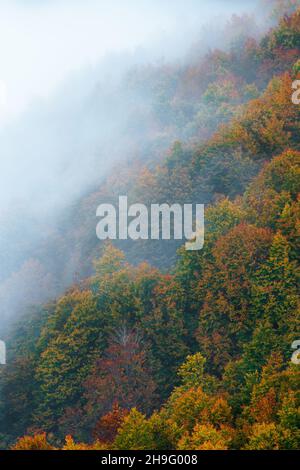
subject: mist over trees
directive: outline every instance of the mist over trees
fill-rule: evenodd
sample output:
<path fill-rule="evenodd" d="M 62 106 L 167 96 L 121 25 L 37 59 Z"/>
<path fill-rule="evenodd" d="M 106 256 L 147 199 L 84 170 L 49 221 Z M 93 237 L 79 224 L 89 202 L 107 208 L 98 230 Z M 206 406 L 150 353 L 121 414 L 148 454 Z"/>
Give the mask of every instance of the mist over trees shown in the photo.
<path fill-rule="evenodd" d="M 75 278 L 81 278 L 91 273 L 90 266 L 99 249 L 94 230 L 94 204 L 99 204 L 102 198 L 110 199 L 106 186 L 113 187 L 112 193 L 120 190 L 127 191 L 131 185 L 126 179 L 134 180 L 164 160 L 174 141 L 180 141 L 197 145 L 211 135 L 219 124 L 231 118 L 235 109 L 246 100 L 256 96 L 269 79 L 268 74 L 263 83 L 252 86 L 253 76 L 233 78 L 234 66 L 222 76 L 222 69 L 204 71 L 212 55 L 225 50 L 233 56 L 235 47 L 242 47 L 248 37 L 259 38 L 266 27 L 252 15 L 254 7 L 251 2 L 238 6 L 236 1 L 224 8 L 223 2 L 216 2 L 216 12 L 205 6 L 191 26 L 190 21 L 199 8 L 192 0 L 190 8 L 186 10 L 186 25 L 162 38 L 150 41 L 134 51 L 109 53 L 98 63 L 85 67 L 63 80 L 57 91 L 44 98 L 36 99 L 26 112 L 0 129 L 3 157 L 1 161 L 1 182 L 0 237 L 1 244 L 0 295 L 2 307 L 2 328 L 10 318 L 18 316 L 30 305 L 48 300 L 72 284 Z M 202 182 L 198 194 L 192 196 L 202 203 L 211 201 L 212 189 Z M 149 257 L 142 246 L 140 259 L 146 259 L 161 267 L 167 262 L 158 253 L 156 262 L 152 252 Z M 169 266 L 175 255 L 176 245 L 167 257 Z M 241 17 L 230 15 L 241 9 Z M 141 199 L 144 195 L 137 192 L 136 197 Z M 14 291 L 22 292 L 19 297 L 14 295 Z M 154 9 L 159 18 L 160 9 Z M 184 34 L 185 28 L 189 28 L 189 34 Z M 128 255 L 130 260 L 135 261 L 133 255 Z M 177 2 L 179 11 L 183 3 Z M 245 172 L 252 170 L 245 165 Z M 163 9 L 161 17 L 167 12 Z"/>
<path fill-rule="evenodd" d="M 146 52 L 133 68 L 132 57 L 119 56 L 78 77 L 78 94 L 64 85 L 51 104 L 30 114 L 42 143 L 68 125 L 69 133 L 45 148 L 45 154 L 54 155 L 53 166 L 62 165 L 61 179 L 44 181 L 45 188 L 58 187 L 57 194 L 46 191 L 47 211 L 43 214 L 44 199 L 37 200 L 24 222 L 21 245 L 15 244 L 20 232 L 13 216 L 1 240 L 3 248 L 0 293 L 3 316 L 1 334 L 8 347 L 8 365 L 0 371 L 0 446 L 18 449 L 176 449 L 181 450 L 270 449 L 299 449 L 299 366 L 291 362 L 293 340 L 299 339 L 299 223 L 300 107 L 292 103 L 292 82 L 299 78 L 300 12 L 297 0 L 266 2 L 265 10 L 271 17 L 266 32 L 251 14 L 234 15 L 210 42 L 210 49 L 196 40 L 180 59 L 149 61 Z M 119 241 L 101 244 L 96 237 L 96 208 L 101 202 L 115 204 L 120 194 L 127 194 L 130 203 L 206 203 L 205 246 L 200 252 L 187 252 L 179 241 Z M 100 75 L 120 61 L 125 60 L 116 80 Z M 31 121 L 27 127 L 13 128 L 30 135 Z M 6 319 L 13 315 L 14 323 L 8 326 Z"/>

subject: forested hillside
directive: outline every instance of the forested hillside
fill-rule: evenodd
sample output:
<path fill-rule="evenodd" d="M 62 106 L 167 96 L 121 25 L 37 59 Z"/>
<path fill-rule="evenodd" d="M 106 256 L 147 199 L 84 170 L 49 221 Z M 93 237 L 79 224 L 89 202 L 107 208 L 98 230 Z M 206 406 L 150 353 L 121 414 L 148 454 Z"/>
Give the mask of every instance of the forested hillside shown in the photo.
<path fill-rule="evenodd" d="M 194 202 L 210 203 L 222 196 L 234 197 L 243 193 L 249 182 L 259 171 L 263 163 L 287 147 L 298 148 L 298 109 L 291 107 L 291 79 L 297 75 L 299 55 L 298 18 L 283 18 L 281 24 L 258 41 L 250 36 L 255 30 L 255 21 L 248 17 L 234 17 L 224 32 L 224 44 L 232 37 L 228 50 L 213 50 L 197 60 L 198 44 L 194 45 L 184 65 L 172 64 L 138 67 L 130 72 L 124 80 L 124 88 L 133 90 L 142 97 L 148 96 L 151 103 L 150 114 L 145 115 L 142 108 L 140 119 L 143 123 L 147 119 L 147 134 L 143 145 L 139 142 L 128 163 L 118 163 L 104 182 L 92 192 L 83 198 L 63 215 L 58 232 L 35 253 L 36 260 L 61 283 L 75 273 L 79 278 L 91 275 L 92 262 L 99 254 L 99 242 L 95 236 L 95 209 L 99 203 L 116 203 L 120 194 L 128 195 L 129 203 L 138 201 L 147 205 L 157 202 Z M 132 243 L 128 241 L 119 245 L 132 263 L 147 261 L 159 268 L 169 268 L 175 262 L 177 249 L 181 244 L 170 242 L 167 246 L 145 241 Z M 165 151 L 165 143 L 173 140 L 173 144 Z M 136 114 L 131 124 L 139 118 Z M 132 135 L 132 126 L 128 130 Z"/>
<path fill-rule="evenodd" d="M 300 106 L 292 103 L 292 82 L 300 77 L 300 10 L 295 9 L 259 40 L 251 37 L 254 27 L 248 18 L 234 18 L 231 27 L 243 31 L 226 50 L 214 50 L 197 60 L 197 45 L 192 49 L 188 64 L 139 67 L 126 76 L 126 86 L 155 97 L 151 113 L 151 138 L 131 162 L 119 164 L 103 184 L 78 202 L 69 212 L 60 230 L 37 251 L 36 258 L 59 286 L 69 265 L 76 266 L 77 280 L 61 296 L 44 305 L 31 306 L 7 333 L 8 365 L 0 371 L 0 438 L 2 447 L 21 449 L 258 449 L 297 449 L 300 445 L 299 365 L 291 363 L 292 342 L 300 338 L 299 294 L 300 182 Z M 129 202 L 152 203 L 206 203 L 204 250 L 189 253 L 179 242 L 151 241 L 100 243 L 95 236 L 95 209 L 102 202 L 116 202 L 119 194 L 128 194 Z M 161 144 L 164 139 L 174 142 L 166 152 Z"/>

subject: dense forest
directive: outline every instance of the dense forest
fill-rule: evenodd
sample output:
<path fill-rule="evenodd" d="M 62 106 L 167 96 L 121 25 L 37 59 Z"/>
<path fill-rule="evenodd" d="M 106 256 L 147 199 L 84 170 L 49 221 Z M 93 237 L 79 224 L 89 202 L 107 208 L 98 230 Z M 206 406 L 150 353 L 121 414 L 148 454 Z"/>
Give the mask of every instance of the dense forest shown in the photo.
<path fill-rule="evenodd" d="M 69 263 L 76 266 L 77 276 L 63 294 L 45 304 L 29 306 L 5 334 L 8 347 L 8 365 L 0 369 L 0 442 L 2 448 L 25 449 L 176 449 L 181 450 L 274 449 L 300 449 L 300 366 L 291 362 L 293 341 L 300 339 L 299 291 L 300 187 L 300 106 L 292 103 L 292 83 L 300 77 L 300 10 L 295 2 L 289 2 L 291 10 L 284 16 L 277 1 L 276 25 L 261 36 L 250 17 L 234 17 L 224 34 L 229 42 L 225 50 L 215 49 L 198 58 L 198 44 L 193 45 L 186 63 L 137 67 L 126 76 L 123 86 L 151 97 L 151 110 L 147 115 L 147 146 L 138 150 L 131 163 L 121 162 L 108 176 L 103 184 L 86 195 L 70 208 L 59 231 L 39 248 L 33 261 L 37 278 L 41 264 L 46 274 L 35 282 L 56 293 L 54 285 L 60 285 Z M 206 203 L 204 250 L 188 252 L 179 241 L 131 241 L 101 244 L 95 235 L 95 209 L 102 202 L 116 202 L 119 194 L 128 194 L 129 201 L 145 203 Z"/>

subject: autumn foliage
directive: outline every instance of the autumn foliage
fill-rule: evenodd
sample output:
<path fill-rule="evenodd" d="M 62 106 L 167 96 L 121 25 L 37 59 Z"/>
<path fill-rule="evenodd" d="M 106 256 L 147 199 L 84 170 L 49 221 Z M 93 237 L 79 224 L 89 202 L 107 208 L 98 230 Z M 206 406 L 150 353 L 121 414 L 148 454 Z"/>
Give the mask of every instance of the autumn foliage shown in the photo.
<path fill-rule="evenodd" d="M 165 201 L 207 201 L 205 248 L 198 252 L 188 252 L 179 244 L 126 244 L 123 252 L 118 245 L 89 246 L 81 258 L 94 269 L 53 302 L 30 311 L 11 333 L 15 346 L 12 356 L 13 366 L 1 375 L 0 438 L 15 450 L 168 449 L 189 450 L 268 449 L 297 449 L 300 445 L 299 365 L 291 363 L 291 343 L 299 338 L 300 142 L 300 107 L 291 103 L 291 86 L 300 50 L 300 12 L 292 2 L 277 2 L 275 6 L 275 16 L 287 8 L 289 13 L 260 41 L 247 37 L 226 52 L 213 51 L 197 63 L 180 70 L 166 66 L 159 70 L 147 66 L 128 77 L 128 86 L 144 87 L 147 82 L 157 91 L 156 118 L 167 129 L 183 129 L 182 142 L 177 140 L 160 164 L 137 165 L 133 172 L 120 167 L 118 183 L 112 175 L 96 196 L 113 198 L 120 188 L 128 188 L 130 197 L 146 203 Z M 82 203 L 82 211 L 94 199 L 94 195 Z M 43 433 L 31 434 L 29 429 L 43 429 Z M 78 240 L 85 240 L 86 233 L 79 233 Z"/>

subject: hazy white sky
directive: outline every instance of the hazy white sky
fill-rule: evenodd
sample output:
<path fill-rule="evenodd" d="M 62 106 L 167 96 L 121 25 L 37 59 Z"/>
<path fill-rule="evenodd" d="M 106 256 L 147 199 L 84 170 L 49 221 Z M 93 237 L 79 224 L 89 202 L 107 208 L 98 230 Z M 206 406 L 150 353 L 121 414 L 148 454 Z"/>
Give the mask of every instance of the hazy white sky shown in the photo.
<path fill-rule="evenodd" d="M 108 1 L 98 0 L 0 0 L 0 112 L 2 116 L 17 112 L 24 107 L 33 96 L 46 94 L 60 81 L 72 71 L 86 64 L 95 62 L 107 52 L 123 49 L 132 49 L 166 30 L 172 31 L 176 22 L 177 13 L 173 14 L 172 9 L 157 8 L 157 1 L 113 0 Z"/>
<path fill-rule="evenodd" d="M 35 97 L 45 96 L 56 87 L 58 83 L 74 70 L 79 69 L 84 65 L 93 64 L 109 51 L 132 50 L 142 44 L 149 44 L 163 35 L 188 30 L 207 16 L 219 15 L 219 8 L 212 7 L 212 3 L 228 10 L 229 3 L 240 4 L 244 2 L 195 0 L 21 0 L 0 0 L 0 124 L 17 114 Z"/>
<path fill-rule="evenodd" d="M 2 114 L 18 111 L 35 95 L 43 95 L 53 88 L 66 74 L 85 63 L 94 61 L 106 51 L 124 47 L 131 47 L 135 44 L 136 36 L 147 36 L 151 28 L 151 21 L 141 23 L 132 11 L 127 11 L 117 2 L 109 7 L 109 2 L 68 0 L 52 1 L 25 1 L 10 0 L 9 2 L 1 1 L 0 6 L 0 56 L 1 60 L 0 83 L 0 104 L 2 108 Z M 128 27 L 133 21 L 136 25 L 136 30 L 142 27 L 139 32 Z"/>

